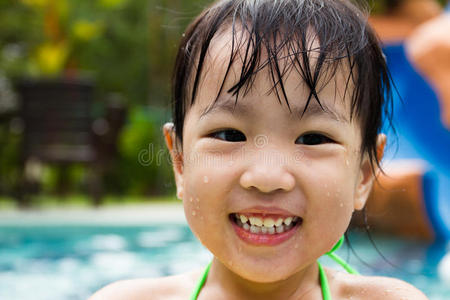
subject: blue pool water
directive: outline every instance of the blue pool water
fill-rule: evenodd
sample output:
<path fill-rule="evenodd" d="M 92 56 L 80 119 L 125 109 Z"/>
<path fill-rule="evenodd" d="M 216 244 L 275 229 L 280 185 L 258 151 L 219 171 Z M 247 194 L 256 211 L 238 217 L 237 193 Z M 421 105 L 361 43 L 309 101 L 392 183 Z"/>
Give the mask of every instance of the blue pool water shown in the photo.
<path fill-rule="evenodd" d="M 95 291 L 106 284 L 120 279 L 142 277 L 155 277 L 184 272 L 205 265 L 211 258 L 210 254 L 198 243 L 186 225 L 166 225 L 162 226 L 127 226 L 121 227 L 101 226 L 0 226 L 0 300 L 85 300 Z M 445 253 L 446 247 L 444 243 L 426 245 L 416 242 L 375 236 L 375 242 L 380 250 L 396 267 L 390 266 L 376 251 L 364 233 L 353 232 L 350 236 L 352 246 L 360 257 L 371 266 L 366 266 L 352 254 L 346 245 L 340 251 L 340 255 L 347 260 L 363 274 L 393 276 L 406 280 L 422 290 L 433 300 L 450 299 L 450 287 L 439 281 L 435 267 Z M 324 264 L 333 265 L 330 261 L 323 258 Z"/>

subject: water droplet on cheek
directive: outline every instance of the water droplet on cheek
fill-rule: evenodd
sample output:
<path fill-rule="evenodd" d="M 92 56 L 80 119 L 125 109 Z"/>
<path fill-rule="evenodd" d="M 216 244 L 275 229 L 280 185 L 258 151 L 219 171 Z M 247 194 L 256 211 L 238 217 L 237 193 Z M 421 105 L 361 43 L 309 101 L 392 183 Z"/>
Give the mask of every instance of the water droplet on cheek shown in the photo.
<path fill-rule="evenodd" d="M 341 201 L 340 206 L 342 208 L 344 206 L 342 202 Z"/>
<path fill-rule="evenodd" d="M 327 192 L 327 197 L 330 197 L 330 192 Z"/>
<path fill-rule="evenodd" d="M 204 176 L 203 181 L 204 183 L 208 183 L 209 182 L 209 178 L 206 176 Z"/>
<path fill-rule="evenodd" d="M 196 215 L 196 211 L 194 209 L 192 212 L 192 216 L 195 216 Z"/>
<path fill-rule="evenodd" d="M 347 159 L 345 163 L 348 167 L 350 164 L 349 160 Z"/>
<path fill-rule="evenodd" d="M 299 246 L 297 242 L 294 246 L 295 249 L 298 249 Z"/>
<path fill-rule="evenodd" d="M 193 198 L 191 196 L 189 199 L 190 202 L 193 202 Z"/>

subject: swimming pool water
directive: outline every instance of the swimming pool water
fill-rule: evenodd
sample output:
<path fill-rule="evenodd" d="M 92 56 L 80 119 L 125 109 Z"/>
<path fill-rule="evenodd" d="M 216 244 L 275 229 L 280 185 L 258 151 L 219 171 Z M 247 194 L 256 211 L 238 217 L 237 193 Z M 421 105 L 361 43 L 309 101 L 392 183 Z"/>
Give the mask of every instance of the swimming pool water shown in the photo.
<path fill-rule="evenodd" d="M 121 279 L 164 276 L 184 272 L 207 264 L 212 256 L 199 244 L 186 225 L 138 226 L 66 226 L 0 226 L 0 300 L 85 300 L 95 291 L 108 283 Z M 444 254 L 447 246 L 443 243 L 427 245 L 412 241 L 401 240 L 375 235 L 375 242 L 382 253 L 396 266 L 392 266 L 378 254 L 365 234 L 354 232 L 349 235 L 354 251 L 371 266 L 366 266 L 354 256 L 346 245 L 338 252 L 363 274 L 392 276 L 404 279 L 424 291 L 431 300 L 450 299 L 450 287 L 438 279 L 435 266 Z M 323 258 L 325 265 L 334 265 L 329 259 Z"/>

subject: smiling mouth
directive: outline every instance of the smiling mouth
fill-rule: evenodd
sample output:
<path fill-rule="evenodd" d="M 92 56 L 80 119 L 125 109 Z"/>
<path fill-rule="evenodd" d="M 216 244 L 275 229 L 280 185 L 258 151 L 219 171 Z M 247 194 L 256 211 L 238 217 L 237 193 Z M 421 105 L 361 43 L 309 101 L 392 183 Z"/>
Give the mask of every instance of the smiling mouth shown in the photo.
<path fill-rule="evenodd" d="M 275 236 L 288 232 L 299 226 L 303 222 L 302 218 L 295 216 L 285 216 L 253 214 L 245 214 L 233 213 L 229 215 L 231 221 L 240 228 L 252 234 L 258 235 Z"/>

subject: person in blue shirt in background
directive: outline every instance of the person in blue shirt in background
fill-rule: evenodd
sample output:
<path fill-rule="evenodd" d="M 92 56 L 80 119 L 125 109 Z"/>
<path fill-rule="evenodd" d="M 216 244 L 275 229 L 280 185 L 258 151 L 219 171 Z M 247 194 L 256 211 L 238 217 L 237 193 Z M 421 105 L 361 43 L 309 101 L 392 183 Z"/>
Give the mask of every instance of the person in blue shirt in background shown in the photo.
<path fill-rule="evenodd" d="M 366 206 L 367 219 L 372 228 L 392 234 L 445 243 L 450 241 L 450 0 L 444 8 L 437 0 L 382 0 L 369 2 L 377 12 L 370 17 L 370 23 L 384 43 L 384 52 L 396 87 L 398 91 L 393 108 L 396 133 L 391 132 L 388 136 L 388 143 L 398 142 L 397 152 L 386 155 L 388 163 L 384 165 L 385 175 L 380 177 Z M 442 259 L 438 268 L 441 278 L 450 283 L 450 252 Z M 353 223 L 360 226 L 364 223 L 362 215 L 356 215 Z"/>

